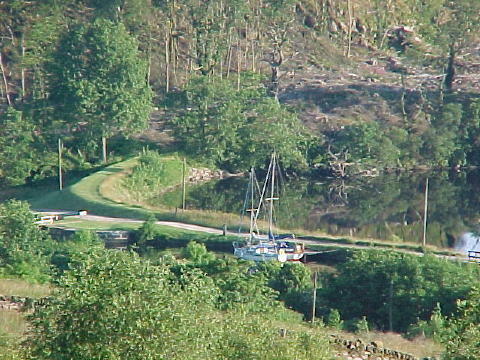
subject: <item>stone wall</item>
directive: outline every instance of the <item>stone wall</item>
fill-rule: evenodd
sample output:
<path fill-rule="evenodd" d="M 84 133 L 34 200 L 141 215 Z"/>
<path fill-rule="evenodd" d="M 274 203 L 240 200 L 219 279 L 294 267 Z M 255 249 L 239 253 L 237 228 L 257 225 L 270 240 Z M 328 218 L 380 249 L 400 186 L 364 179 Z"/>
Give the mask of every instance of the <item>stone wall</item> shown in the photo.
<path fill-rule="evenodd" d="M 420 359 L 410 354 L 404 353 L 399 351 L 386 348 L 381 341 L 377 341 L 366 343 L 359 339 L 353 340 L 344 338 L 337 335 L 331 335 L 331 342 L 336 350 L 336 359 L 347 360 L 420 360 Z M 425 358 L 424 360 L 435 360 L 435 358 Z"/>
<path fill-rule="evenodd" d="M 32 298 L 26 297 L 14 296 L 0 295 L 0 310 L 23 311 L 29 310 L 33 309 L 34 300 Z"/>

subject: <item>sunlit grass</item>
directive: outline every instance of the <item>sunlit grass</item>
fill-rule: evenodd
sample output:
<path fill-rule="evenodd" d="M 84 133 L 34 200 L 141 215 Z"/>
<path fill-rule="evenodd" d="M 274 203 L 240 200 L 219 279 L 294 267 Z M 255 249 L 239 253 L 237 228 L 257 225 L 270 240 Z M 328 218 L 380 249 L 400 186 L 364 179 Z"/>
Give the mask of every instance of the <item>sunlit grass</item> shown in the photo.
<path fill-rule="evenodd" d="M 27 330 L 27 323 L 24 317 L 24 314 L 17 311 L 6 310 L 0 309 L 0 337 L 4 337 L 8 339 L 12 339 L 21 337 L 23 333 Z"/>
<path fill-rule="evenodd" d="M 48 285 L 37 284 L 33 284 L 20 279 L 0 279 L 0 295 L 17 296 L 23 297 L 38 298 L 46 296 L 50 293 L 51 289 Z"/>

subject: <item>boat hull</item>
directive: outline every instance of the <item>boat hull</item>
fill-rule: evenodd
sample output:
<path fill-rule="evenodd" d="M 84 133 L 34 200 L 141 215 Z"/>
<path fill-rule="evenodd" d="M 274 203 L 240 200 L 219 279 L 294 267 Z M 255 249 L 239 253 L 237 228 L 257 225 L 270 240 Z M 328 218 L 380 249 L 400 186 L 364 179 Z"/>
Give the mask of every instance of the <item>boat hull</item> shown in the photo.
<path fill-rule="evenodd" d="M 286 253 L 278 252 L 274 250 L 261 246 L 246 246 L 244 247 L 240 247 L 234 248 L 234 256 L 241 259 L 251 261 L 259 262 L 272 261 L 276 261 L 284 263 L 289 260 Z"/>

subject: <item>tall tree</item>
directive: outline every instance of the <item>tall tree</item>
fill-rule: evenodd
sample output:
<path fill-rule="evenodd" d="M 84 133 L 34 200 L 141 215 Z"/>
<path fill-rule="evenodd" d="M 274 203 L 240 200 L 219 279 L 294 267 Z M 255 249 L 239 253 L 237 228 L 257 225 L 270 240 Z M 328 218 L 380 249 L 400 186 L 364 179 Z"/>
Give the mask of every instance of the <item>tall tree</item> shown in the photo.
<path fill-rule="evenodd" d="M 172 95 L 175 99 L 170 108 L 175 114 L 170 123 L 177 140 L 186 151 L 192 154 L 199 155 L 229 170 L 245 170 L 254 165 L 265 166 L 274 148 L 282 159 L 284 166 L 300 167 L 305 164 L 301 149 L 304 142 L 307 137 L 304 129 L 296 116 L 268 95 L 257 79 L 245 77 L 239 91 L 230 79 L 211 81 L 203 77 L 195 78 L 191 81 L 182 93 Z"/>
<path fill-rule="evenodd" d="M 263 4 L 262 12 L 264 24 L 266 24 L 266 32 L 268 40 L 270 43 L 270 51 L 266 60 L 270 66 L 271 71 L 270 88 L 270 92 L 273 97 L 278 100 L 279 88 L 279 83 L 281 75 L 280 68 L 288 59 L 286 54 L 286 50 L 290 44 L 291 40 L 291 33 L 295 19 L 295 6 L 296 2 L 291 0 L 283 0 L 279 1 L 273 0 L 266 0 Z"/>
<path fill-rule="evenodd" d="M 91 25 L 73 27 L 61 42 L 51 65 L 51 76 L 49 80 L 50 98 L 59 115 L 70 127 L 79 129 L 81 136 L 87 141 L 94 141 L 101 137 L 105 139 L 117 133 L 127 136 L 145 128 L 152 108 L 152 92 L 146 81 L 147 70 L 146 62 L 139 57 L 137 41 L 128 34 L 123 24 L 97 18 Z"/>
<path fill-rule="evenodd" d="M 480 0 L 445 0 L 444 5 L 444 10 L 442 16 L 442 20 L 439 26 L 439 39 L 444 50 L 446 59 L 444 85 L 445 90 L 452 91 L 455 76 L 456 63 L 455 65 L 456 58 L 460 51 L 468 44 L 471 37 L 475 35 L 480 28 L 480 24 L 478 20 L 480 16 Z"/>
<path fill-rule="evenodd" d="M 34 156 L 32 148 L 33 140 L 33 127 L 31 123 L 25 119 L 21 111 L 14 110 L 13 106 L 9 106 L 4 114 L 0 114 L 0 184 L 5 185 L 15 185 L 22 184 L 30 174 L 34 168 Z"/>

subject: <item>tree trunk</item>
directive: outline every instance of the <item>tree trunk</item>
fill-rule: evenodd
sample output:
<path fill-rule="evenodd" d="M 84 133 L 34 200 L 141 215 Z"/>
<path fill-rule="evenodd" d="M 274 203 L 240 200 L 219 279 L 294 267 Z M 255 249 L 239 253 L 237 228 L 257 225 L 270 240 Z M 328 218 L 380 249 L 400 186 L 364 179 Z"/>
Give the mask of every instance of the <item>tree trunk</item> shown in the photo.
<path fill-rule="evenodd" d="M 279 86 L 279 67 L 275 65 L 271 65 L 271 94 L 278 102 Z"/>
<path fill-rule="evenodd" d="M 239 92 L 240 88 L 241 80 L 240 81 L 241 59 L 241 54 L 240 39 L 238 40 L 237 53 L 237 89 Z"/>
<path fill-rule="evenodd" d="M 454 65 L 456 53 L 455 48 L 455 44 L 451 43 L 449 47 L 449 53 L 447 66 L 445 76 L 444 83 L 445 89 L 447 92 L 451 92 L 453 87 L 453 83 L 455 75 L 455 63 Z"/>
<path fill-rule="evenodd" d="M 348 16 L 348 30 L 347 37 L 348 35 L 347 42 L 347 47 L 346 56 L 347 58 L 350 57 L 351 48 L 352 28 L 353 22 L 352 15 L 352 11 L 351 0 L 347 0 Z"/>
<path fill-rule="evenodd" d="M 25 69 L 23 65 L 22 64 L 21 72 L 21 76 L 22 96 L 22 101 L 26 100 L 27 95 L 26 86 L 26 80 Z M 24 36 L 22 33 L 21 42 L 21 49 L 22 63 L 25 56 Z"/>
<path fill-rule="evenodd" d="M 6 75 L 5 70 L 3 64 L 3 60 L 1 50 L 0 52 L 0 69 L 2 73 L 3 81 L 5 92 L 5 96 L 8 105 L 12 105 L 11 100 L 9 93 L 8 81 Z"/>
<path fill-rule="evenodd" d="M 169 83 L 169 76 L 170 78 L 169 71 L 169 63 L 170 65 L 169 56 L 169 36 L 167 33 L 165 36 L 165 79 L 166 83 L 165 88 L 167 94 L 169 91 L 170 84 Z"/>

